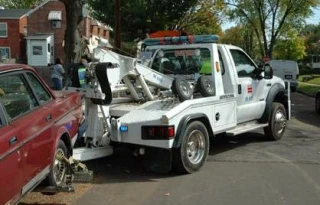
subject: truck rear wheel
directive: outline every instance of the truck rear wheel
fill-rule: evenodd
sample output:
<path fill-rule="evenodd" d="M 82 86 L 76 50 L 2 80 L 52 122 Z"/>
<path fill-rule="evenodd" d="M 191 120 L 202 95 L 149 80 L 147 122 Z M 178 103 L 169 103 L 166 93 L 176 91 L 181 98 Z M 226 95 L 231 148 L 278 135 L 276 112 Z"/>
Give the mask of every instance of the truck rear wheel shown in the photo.
<path fill-rule="evenodd" d="M 316 98 L 315 105 L 315 109 L 317 114 L 320 114 L 320 95 L 317 95 Z"/>
<path fill-rule="evenodd" d="M 264 132 L 267 138 L 271 140 L 280 140 L 282 137 L 284 133 L 287 122 L 286 111 L 282 103 L 273 103 L 268 127 L 266 127 L 264 128 Z"/>
<path fill-rule="evenodd" d="M 209 137 L 208 132 L 204 124 L 198 121 L 194 121 L 189 124 L 183 132 L 181 136 L 182 138 L 181 146 L 175 149 L 173 155 L 173 166 L 176 171 L 183 173 L 192 173 L 198 170 L 202 167 L 206 160 L 208 155 L 209 149 Z"/>

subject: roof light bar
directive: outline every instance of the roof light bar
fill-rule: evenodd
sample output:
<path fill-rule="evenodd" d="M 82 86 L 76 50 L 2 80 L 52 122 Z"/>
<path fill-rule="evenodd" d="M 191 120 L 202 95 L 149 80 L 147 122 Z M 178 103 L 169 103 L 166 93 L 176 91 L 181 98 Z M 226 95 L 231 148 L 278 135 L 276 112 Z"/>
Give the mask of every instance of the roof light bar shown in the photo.
<path fill-rule="evenodd" d="M 188 44 L 207 43 L 215 43 L 218 41 L 219 37 L 218 35 L 196 35 L 192 36 L 178 36 L 170 37 L 152 38 L 148 38 L 143 41 L 144 46 L 161 45 L 165 45 L 184 44 Z"/>

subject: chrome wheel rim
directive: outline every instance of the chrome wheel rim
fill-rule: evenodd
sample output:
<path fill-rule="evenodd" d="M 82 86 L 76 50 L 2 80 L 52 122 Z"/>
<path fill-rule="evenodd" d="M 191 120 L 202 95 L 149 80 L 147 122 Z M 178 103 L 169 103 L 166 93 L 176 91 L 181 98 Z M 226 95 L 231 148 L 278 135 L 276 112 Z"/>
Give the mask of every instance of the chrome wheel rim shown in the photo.
<path fill-rule="evenodd" d="M 65 176 L 66 170 L 67 169 L 66 165 L 61 159 L 65 157 L 64 151 L 62 149 L 58 149 L 56 152 L 54 163 L 53 170 L 55 181 L 57 185 L 61 184 L 63 181 Z"/>
<path fill-rule="evenodd" d="M 286 126 L 287 120 L 285 115 L 282 110 L 277 110 L 276 114 L 275 115 L 275 131 L 279 134 L 281 134 L 284 130 Z"/>
<path fill-rule="evenodd" d="M 206 80 L 205 83 L 206 90 L 211 93 L 213 92 L 213 88 L 212 83 L 208 80 Z"/>
<path fill-rule="evenodd" d="M 180 82 L 180 86 L 181 90 L 185 95 L 189 95 L 190 93 L 190 91 L 188 87 L 188 86 L 189 85 L 184 82 Z"/>
<path fill-rule="evenodd" d="M 190 134 L 187 141 L 186 152 L 187 152 L 187 156 L 189 160 L 192 164 L 198 164 L 203 159 L 205 151 L 205 138 L 203 134 L 203 133 L 198 130 L 195 130 L 190 133 Z"/>

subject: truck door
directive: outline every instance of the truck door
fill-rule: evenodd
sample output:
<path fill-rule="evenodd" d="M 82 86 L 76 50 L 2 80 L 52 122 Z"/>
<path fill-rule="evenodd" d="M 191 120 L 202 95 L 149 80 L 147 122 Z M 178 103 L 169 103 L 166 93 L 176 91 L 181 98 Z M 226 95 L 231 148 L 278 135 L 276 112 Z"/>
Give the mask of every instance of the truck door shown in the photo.
<path fill-rule="evenodd" d="M 236 69 L 235 76 L 237 87 L 236 91 L 237 101 L 237 111 L 238 113 L 237 118 L 237 122 L 239 123 L 257 119 L 259 119 L 264 111 L 265 103 L 265 99 L 268 92 L 267 91 L 266 81 L 270 81 L 271 80 L 260 79 L 256 78 L 254 74 L 256 71 L 257 67 L 247 54 L 241 50 L 235 48 L 231 48 L 230 53 L 233 59 L 234 67 Z"/>

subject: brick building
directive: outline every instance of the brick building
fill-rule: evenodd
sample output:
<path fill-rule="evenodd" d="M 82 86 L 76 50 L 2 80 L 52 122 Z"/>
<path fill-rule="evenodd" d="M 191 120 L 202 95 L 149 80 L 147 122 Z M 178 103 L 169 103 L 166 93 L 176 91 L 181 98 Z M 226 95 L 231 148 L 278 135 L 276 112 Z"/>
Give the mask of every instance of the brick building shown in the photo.
<path fill-rule="evenodd" d="M 26 62 L 26 42 L 24 38 L 25 36 L 27 21 L 26 13 L 30 10 L 28 9 L 1 9 L 0 12 L 0 62 Z"/>
<path fill-rule="evenodd" d="M 63 60 L 65 56 L 63 47 L 64 45 L 64 34 L 66 27 L 66 13 L 65 8 L 63 3 L 57 0 L 46 0 L 26 14 L 27 18 L 27 34 L 28 46 L 27 50 L 28 58 L 28 64 L 36 66 L 43 66 L 49 63 L 53 63 L 56 57 L 61 57 Z M 90 17 L 88 12 L 85 8 L 83 9 L 84 19 L 82 22 L 82 28 L 81 35 L 86 38 L 90 38 L 91 35 L 93 35 L 108 39 L 109 37 L 110 27 L 98 22 Z M 42 46 L 40 44 L 42 43 L 39 41 L 43 41 Z M 41 52 L 42 56 L 39 55 Z M 43 60 L 46 59 L 46 62 Z"/>

